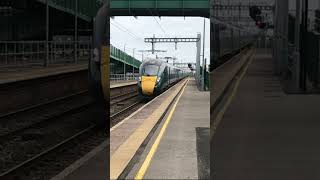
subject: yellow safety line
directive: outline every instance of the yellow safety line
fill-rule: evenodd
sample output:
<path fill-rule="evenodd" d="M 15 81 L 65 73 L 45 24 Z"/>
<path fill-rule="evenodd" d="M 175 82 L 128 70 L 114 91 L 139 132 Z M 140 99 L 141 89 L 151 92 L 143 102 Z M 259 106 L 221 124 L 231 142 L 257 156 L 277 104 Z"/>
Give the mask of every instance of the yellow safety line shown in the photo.
<path fill-rule="evenodd" d="M 253 61 L 254 53 L 253 54 L 251 58 L 245 67 L 244 71 L 241 74 L 238 80 L 237 80 L 235 85 L 230 96 L 228 97 L 227 101 L 222 108 L 218 113 L 218 114 L 214 121 L 213 127 L 213 131 L 210 138 L 211 140 L 214 135 L 216 130 L 224 115 L 227 109 L 231 103 L 237 91 L 241 81 L 246 73 L 249 66 L 252 62 Z"/>
<path fill-rule="evenodd" d="M 135 180 L 139 179 L 139 180 L 143 178 L 146 172 L 155 153 L 163 135 L 171 119 L 177 105 L 186 87 L 189 80 L 190 79 L 188 79 L 180 94 L 177 99 L 170 112 L 156 139 L 149 152 L 146 158 L 138 172 L 135 177 Z"/>
<path fill-rule="evenodd" d="M 101 56 L 100 69 L 101 83 L 103 91 L 104 98 L 107 99 L 109 98 L 110 90 L 109 72 L 110 50 L 108 46 L 102 46 Z"/>

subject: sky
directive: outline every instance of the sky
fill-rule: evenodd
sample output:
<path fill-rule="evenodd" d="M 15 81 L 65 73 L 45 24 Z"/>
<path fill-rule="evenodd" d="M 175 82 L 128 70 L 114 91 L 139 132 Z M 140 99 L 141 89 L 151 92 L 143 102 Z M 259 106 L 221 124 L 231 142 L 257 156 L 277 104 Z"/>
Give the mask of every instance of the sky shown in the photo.
<path fill-rule="evenodd" d="M 112 45 L 124 51 L 125 50 L 129 55 L 133 55 L 133 50 L 135 58 L 142 60 L 142 53 L 138 50 L 151 50 L 151 43 L 145 43 L 144 38 L 152 37 L 154 33 L 156 37 L 196 37 L 198 32 L 199 32 L 203 38 L 203 24 L 204 18 L 200 17 L 155 17 L 151 16 L 145 17 L 136 17 L 130 16 L 124 17 L 117 16 L 110 19 L 110 34 L 111 38 L 110 40 Z M 168 52 L 162 53 L 158 53 L 158 57 L 176 57 L 179 62 L 196 62 L 196 48 L 195 43 L 178 43 L 178 49 L 175 50 L 175 43 L 156 43 L 155 49 L 160 50 L 165 50 Z M 224 4 L 237 4 L 240 2 L 243 4 L 256 4 L 254 3 L 270 5 L 274 4 L 274 0 L 219 0 Z M 209 19 L 205 18 L 206 23 L 205 38 L 205 51 L 204 55 L 208 62 L 210 62 L 210 34 Z M 310 7 L 320 7 L 320 0 L 309 0 Z M 295 0 L 289 0 L 289 5 L 290 9 L 294 8 Z M 144 58 L 148 56 L 150 53 L 144 52 Z M 201 55 L 202 53 L 202 47 L 201 48 Z"/>
<path fill-rule="evenodd" d="M 142 53 L 138 50 L 151 50 L 151 43 L 145 43 L 143 38 L 151 38 L 155 33 L 155 37 L 189 37 L 196 38 L 198 32 L 201 33 L 201 56 L 202 53 L 204 18 L 206 22 L 205 35 L 205 58 L 207 58 L 207 62 L 210 62 L 209 58 L 210 56 L 210 19 L 199 17 L 155 17 L 151 16 L 147 17 L 123 17 L 117 16 L 110 19 L 110 40 L 112 45 L 122 50 L 125 48 L 126 53 L 132 56 L 133 54 L 133 50 L 135 47 L 134 57 L 140 60 L 142 59 Z M 176 62 L 196 62 L 196 43 L 177 43 L 177 50 L 175 50 L 175 43 L 155 43 L 155 50 L 166 50 L 167 52 L 158 53 L 158 57 L 175 57 L 177 58 Z M 144 52 L 144 58 L 151 54 L 150 52 Z"/>

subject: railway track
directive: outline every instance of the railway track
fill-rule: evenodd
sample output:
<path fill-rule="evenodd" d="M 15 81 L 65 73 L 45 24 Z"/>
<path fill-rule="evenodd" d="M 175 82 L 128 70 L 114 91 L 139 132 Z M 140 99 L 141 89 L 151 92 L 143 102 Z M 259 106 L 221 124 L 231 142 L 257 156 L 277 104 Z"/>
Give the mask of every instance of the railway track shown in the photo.
<path fill-rule="evenodd" d="M 132 98 L 134 98 L 138 96 L 138 92 L 136 91 L 131 91 L 133 92 L 124 93 L 126 94 L 119 95 L 115 97 L 111 97 L 110 106 L 112 106 L 123 102 Z"/>
<path fill-rule="evenodd" d="M 114 101 L 119 100 L 117 99 L 122 99 L 124 97 L 129 96 L 127 95 L 137 94 L 137 90 L 134 90 L 124 93 L 116 95 L 110 97 L 111 102 Z"/>
<path fill-rule="evenodd" d="M 137 91 L 131 91 L 133 92 L 124 93 L 113 98 L 111 96 L 110 109 L 110 115 L 111 127 L 115 126 L 116 124 L 120 122 L 134 112 L 151 100 L 152 99 L 145 99 L 139 96 Z M 180 81 L 176 81 L 166 88 L 162 93 L 169 89 L 177 83 Z"/>
<path fill-rule="evenodd" d="M 53 100 L 40 104 L 32 106 L 12 112 L 0 116 L 0 139 L 2 139 L 10 135 L 11 135 L 40 124 L 59 117 L 69 113 L 75 112 L 85 106 L 89 106 L 93 101 L 89 96 L 88 91 L 83 91 L 78 93 L 70 95 Z"/>
<path fill-rule="evenodd" d="M 34 162 L 35 161 L 40 159 L 59 148 L 73 140 L 74 140 L 83 134 L 87 133 L 89 131 L 94 128 L 94 125 L 92 125 L 87 128 L 64 140 L 57 144 L 50 147 L 45 150 L 18 164 L 9 169 L 8 169 L 0 175 L 0 177 L 13 177 L 17 178 L 17 175 L 19 178 L 19 171 L 25 171 L 26 166 L 27 166 Z"/>
<path fill-rule="evenodd" d="M 111 98 L 110 107 L 110 115 L 111 127 L 112 127 L 121 121 L 135 111 L 141 107 L 145 104 L 146 104 L 146 100 L 140 97 L 137 91 L 132 91 L 134 92 L 126 93 L 125 93 L 116 97 L 117 98 Z"/>
<path fill-rule="evenodd" d="M 0 179 L 13 179 L 17 180 L 32 179 L 48 179 L 54 176 L 60 172 L 66 167 L 83 156 L 91 150 L 103 142 L 108 137 L 105 133 L 97 128 L 92 122 L 87 119 L 92 119 L 94 110 L 93 102 L 87 91 L 83 91 L 78 93 L 67 96 L 44 103 L 17 110 L 0 116 Z M 144 104 L 138 96 L 137 91 L 130 91 L 110 98 L 114 112 L 110 118 L 115 122 L 119 121 L 128 114 Z"/>
<path fill-rule="evenodd" d="M 48 176 L 47 172 L 55 172 L 51 175 L 55 175 L 69 165 L 67 162 L 70 158 L 63 152 L 58 153 L 59 149 L 63 148 L 73 142 L 90 134 L 95 134 L 86 141 L 96 141 L 85 148 L 88 152 L 104 140 L 106 136 L 103 132 L 95 130 L 96 126 L 87 119 L 92 119 L 94 110 L 93 101 L 86 90 L 77 93 L 36 105 L 1 115 L 0 120 L 0 178 L 28 179 L 27 177 L 35 177 L 31 179 L 47 179 L 43 176 Z M 47 154 L 56 154 L 51 162 L 55 162 L 56 157 L 64 156 L 67 158 L 63 162 L 59 163 L 60 170 L 49 163 L 45 163 L 40 159 L 46 159 Z M 35 175 L 39 167 L 45 168 L 49 171 L 42 171 L 42 174 Z M 80 158 L 82 156 L 78 156 L 69 162 L 71 163 Z M 78 145 L 79 149 L 72 153 L 76 153 L 81 149 Z M 43 165 L 36 166 L 37 163 L 41 163 Z M 32 166 L 33 169 L 25 170 Z M 78 144 L 86 144 L 82 142 Z"/>
<path fill-rule="evenodd" d="M 1 178 L 8 179 L 23 180 L 27 179 L 40 180 L 49 179 L 53 177 L 75 161 L 82 157 L 89 152 L 94 148 L 99 145 L 107 138 L 104 133 L 95 129 L 94 125 L 93 125 L 86 128 L 70 137 L 46 150 L 12 168 L 8 170 L 4 173 L 0 175 Z"/>

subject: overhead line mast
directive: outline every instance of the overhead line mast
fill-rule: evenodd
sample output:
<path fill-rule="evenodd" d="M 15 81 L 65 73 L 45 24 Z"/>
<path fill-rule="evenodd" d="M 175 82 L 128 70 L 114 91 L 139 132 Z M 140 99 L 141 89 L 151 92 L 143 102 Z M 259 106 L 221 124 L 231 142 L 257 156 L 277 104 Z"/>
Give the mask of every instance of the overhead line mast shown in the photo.
<path fill-rule="evenodd" d="M 196 44 L 197 51 L 196 58 L 196 79 L 198 86 L 198 88 L 201 83 L 200 80 L 200 60 L 201 42 L 201 35 L 202 34 L 198 33 L 196 38 L 156 38 L 154 34 L 152 38 L 146 38 L 145 37 L 144 42 L 153 44 L 152 45 L 152 54 L 154 54 L 155 43 L 175 43 L 175 48 L 177 51 L 177 43 L 191 43 L 195 42 Z"/>

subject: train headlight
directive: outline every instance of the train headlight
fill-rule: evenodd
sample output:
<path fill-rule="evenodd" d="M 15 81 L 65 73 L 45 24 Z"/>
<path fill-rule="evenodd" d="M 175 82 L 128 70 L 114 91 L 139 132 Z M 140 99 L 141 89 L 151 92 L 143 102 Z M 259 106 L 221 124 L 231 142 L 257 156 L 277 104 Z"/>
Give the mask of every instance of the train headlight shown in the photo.
<path fill-rule="evenodd" d="M 161 77 L 158 77 L 156 83 L 157 84 L 161 81 Z"/>
<path fill-rule="evenodd" d="M 141 82 L 141 78 L 142 79 L 140 75 L 138 79 L 139 81 L 140 82 Z"/>

